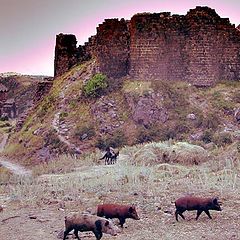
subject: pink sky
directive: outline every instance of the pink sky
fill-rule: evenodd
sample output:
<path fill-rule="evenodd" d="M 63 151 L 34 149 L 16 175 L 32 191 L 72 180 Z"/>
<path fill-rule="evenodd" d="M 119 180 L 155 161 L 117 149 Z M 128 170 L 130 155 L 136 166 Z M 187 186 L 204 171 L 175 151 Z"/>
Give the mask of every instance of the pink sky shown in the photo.
<path fill-rule="evenodd" d="M 121 18 L 130 19 L 135 13 L 146 12 L 170 12 L 173 14 L 186 14 L 189 9 L 198 6 L 208 6 L 215 9 L 218 14 L 222 17 L 228 17 L 231 23 L 240 24 L 240 0 L 209 0 L 205 1 L 191 0 L 176 1 L 164 0 L 123 0 L 119 1 L 113 0 L 89 0 L 85 1 L 75 0 L 21 0 L 1 0 L 0 17 L 0 27 L 1 31 L 0 46 L 0 72 L 16 72 L 28 74 L 34 74 L 53 75 L 55 38 L 56 34 L 62 33 L 71 33 L 76 35 L 79 44 L 83 44 L 92 35 L 96 34 L 96 27 L 106 18 Z"/>

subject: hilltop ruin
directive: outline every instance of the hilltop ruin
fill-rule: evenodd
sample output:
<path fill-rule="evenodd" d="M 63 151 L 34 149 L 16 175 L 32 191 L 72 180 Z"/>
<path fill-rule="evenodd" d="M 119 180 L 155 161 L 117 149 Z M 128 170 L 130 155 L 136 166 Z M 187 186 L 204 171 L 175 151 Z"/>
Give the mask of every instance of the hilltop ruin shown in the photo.
<path fill-rule="evenodd" d="M 230 23 L 228 18 L 221 18 L 213 9 L 206 7 L 197 7 L 191 10 L 185 15 L 172 15 L 168 12 L 135 14 L 130 20 L 106 19 L 103 23 L 98 26 L 96 35 L 90 38 L 88 42 L 83 46 L 77 47 L 77 41 L 74 35 L 59 34 L 56 38 L 55 57 L 55 77 L 67 72 L 71 67 L 84 61 L 92 58 L 96 59 L 98 65 L 99 71 L 111 78 L 117 78 L 129 75 L 133 79 L 177 81 L 186 81 L 197 86 L 213 86 L 217 81 L 226 80 L 232 81 L 240 79 L 240 30 Z"/>

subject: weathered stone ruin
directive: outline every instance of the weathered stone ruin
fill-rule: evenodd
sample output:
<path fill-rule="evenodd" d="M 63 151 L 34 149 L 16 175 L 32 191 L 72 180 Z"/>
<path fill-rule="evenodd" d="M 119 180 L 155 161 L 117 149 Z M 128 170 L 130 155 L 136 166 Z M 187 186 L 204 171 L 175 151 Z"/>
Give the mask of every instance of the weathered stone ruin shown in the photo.
<path fill-rule="evenodd" d="M 0 83 L 0 117 L 15 118 L 16 118 L 17 114 L 17 111 L 15 101 L 13 98 L 8 98 L 8 93 L 9 89 L 4 85 Z"/>
<path fill-rule="evenodd" d="M 75 35 L 69 35 L 59 34 L 56 39 L 55 56 L 55 76 L 59 76 L 67 71 L 75 65 L 89 59 L 94 58 L 99 66 L 99 71 L 111 78 L 117 78 L 129 75 L 133 79 L 147 80 L 186 81 L 197 86 L 210 86 L 221 80 L 227 80 L 231 81 L 240 79 L 240 33 L 239 29 L 229 22 L 229 18 L 221 18 L 213 9 L 206 7 L 197 7 L 191 10 L 185 15 L 172 15 L 167 12 L 150 14 L 150 13 L 137 14 L 132 17 L 130 21 L 114 19 L 108 19 L 98 26 L 96 35 L 90 38 L 88 43 L 83 46 L 76 47 L 77 41 Z"/>

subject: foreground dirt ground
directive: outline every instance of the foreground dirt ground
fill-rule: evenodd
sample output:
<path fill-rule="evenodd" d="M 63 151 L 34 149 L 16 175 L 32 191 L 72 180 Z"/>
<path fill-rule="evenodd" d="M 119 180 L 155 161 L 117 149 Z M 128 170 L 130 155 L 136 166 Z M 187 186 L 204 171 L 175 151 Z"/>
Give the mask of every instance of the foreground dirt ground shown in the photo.
<path fill-rule="evenodd" d="M 186 166 L 166 164 L 160 164 L 152 166 L 137 166 L 129 162 L 129 157 L 122 155 L 117 164 L 105 166 L 103 163 L 75 168 L 74 172 L 41 175 L 32 179 L 28 175 L 26 180 L 20 179 L 16 185 L 12 184 L 1 185 L 0 192 L 0 206 L 4 207 L 0 214 L 0 240 L 6 240 L 15 239 L 20 240 L 61 239 L 64 228 L 64 216 L 70 212 L 88 212 L 95 213 L 97 204 L 106 203 L 135 204 L 141 220 L 126 219 L 126 224 L 119 234 L 115 237 L 104 234 L 102 239 L 129 240 L 188 240 L 193 239 L 230 240 L 240 240 L 240 213 L 239 172 L 232 172 L 237 167 L 227 170 L 209 171 L 211 164 L 199 166 Z M 209 211 L 214 219 L 210 220 L 204 212 L 196 222 L 196 211 L 184 213 L 186 220 L 179 218 L 179 222 L 176 222 L 174 214 L 175 210 L 174 201 L 178 198 L 187 194 L 205 197 L 220 197 L 223 212 Z M 81 239 L 95 240 L 94 234 L 89 233 L 80 233 Z M 69 239 L 74 239 L 73 235 L 69 235 Z M 113 220 L 118 225 L 118 219 Z"/>
<path fill-rule="evenodd" d="M 162 239 L 166 240 L 175 239 L 210 239 L 217 240 L 222 239 L 235 240 L 240 239 L 240 195 L 238 198 L 230 196 L 222 197 L 223 201 L 223 212 L 210 211 L 213 218 L 211 221 L 203 212 L 198 221 L 195 221 L 196 212 L 185 212 L 186 221 L 181 219 L 177 223 L 174 217 L 174 204 L 166 201 L 168 200 L 158 198 L 159 202 L 152 196 L 148 196 L 143 193 L 136 193 L 131 195 L 118 193 L 114 193 L 110 193 L 108 197 L 111 202 L 125 198 L 125 202 L 133 202 L 137 203 L 138 210 L 141 220 L 138 221 L 127 218 L 126 225 L 118 236 L 115 237 L 104 234 L 103 239 L 128 240 L 147 240 Z M 87 206 L 94 206 L 95 198 L 83 194 L 81 203 L 77 201 L 67 201 L 63 202 L 55 200 L 39 203 L 34 206 L 29 206 L 14 200 L 9 202 L 5 205 L 4 209 L 0 214 L 0 231 L 2 240 L 14 239 L 23 240 L 32 240 L 45 239 L 52 240 L 61 238 L 64 227 L 64 217 L 65 213 L 62 208 L 64 203 L 65 211 L 85 211 Z M 92 233 L 80 233 L 81 239 L 96 239 Z M 69 239 L 74 238 L 70 234 Z M 115 220 L 116 224 L 119 221 Z M 94 207 L 90 209 L 93 211 Z"/>

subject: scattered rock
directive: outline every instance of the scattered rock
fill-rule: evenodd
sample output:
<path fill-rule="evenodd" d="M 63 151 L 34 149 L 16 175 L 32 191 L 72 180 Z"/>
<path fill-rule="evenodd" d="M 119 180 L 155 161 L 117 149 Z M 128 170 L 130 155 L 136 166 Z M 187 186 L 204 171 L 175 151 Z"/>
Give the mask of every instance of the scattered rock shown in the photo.
<path fill-rule="evenodd" d="M 81 140 L 85 140 L 88 136 L 88 134 L 84 133 L 86 134 L 83 134 L 80 138 Z"/>
<path fill-rule="evenodd" d="M 196 115 L 192 113 L 187 115 L 187 119 L 192 120 L 196 120 Z"/>
<path fill-rule="evenodd" d="M 136 123 L 140 123 L 144 125 L 148 125 L 152 123 L 159 122 L 163 123 L 167 121 L 169 117 L 168 114 L 167 110 L 163 105 L 161 100 L 159 96 L 155 95 L 147 95 L 149 96 L 140 97 L 136 103 L 131 96 L 127 96 L 127 100 L 131 110 L 133 119 Z"/>
<path fill-rule="evenodd" d="M 164 213 L 172 215 L 172 212 L 169 210 L 164 210 Z"/>
<path fill-rule="evenodd" d="M 238 123 L 240 123 L 240 108 L 237 108 L 234 112 L 234 116 Z"/>
<path fill-rule="evenodd" d="M 203 136 L 203 132 L 198 132 L 190 135 L 190 140 L 195 140 L 193 141 L 201 140 L 201 139 Z"/>
<path fill-rule="evenodd" d="M 33 133 L 33 135 L 39 135 L 40 134 L 42 129 L 36 129 Z"/>
<path fill-rule="evenodd" d="M 210 150 L 214 149 L 215 145 L 213 142 L 211 142 L 204 145 L 204 147 L 205 149 Z"/>
<path fill-rule="evenodd" d="M 73 198 L 70 196 L 64 196 L 63 201 L 73 201 Z"/>
<path fill-rule="evenodd" d="M 1 205 L 0 207 L 0 212 L 4 211 L 3 210 L 3 207 Z"/>

